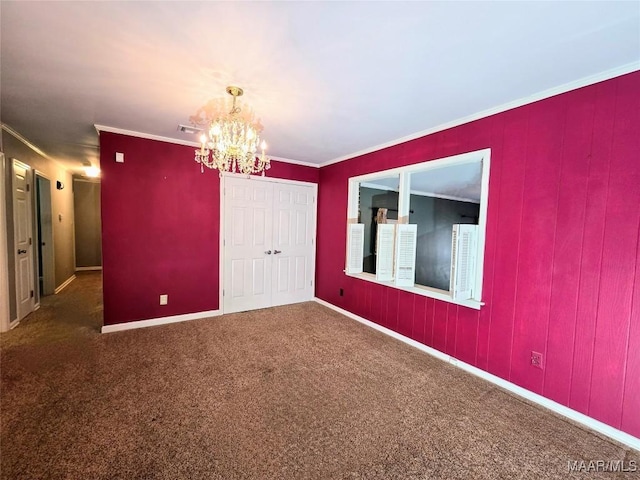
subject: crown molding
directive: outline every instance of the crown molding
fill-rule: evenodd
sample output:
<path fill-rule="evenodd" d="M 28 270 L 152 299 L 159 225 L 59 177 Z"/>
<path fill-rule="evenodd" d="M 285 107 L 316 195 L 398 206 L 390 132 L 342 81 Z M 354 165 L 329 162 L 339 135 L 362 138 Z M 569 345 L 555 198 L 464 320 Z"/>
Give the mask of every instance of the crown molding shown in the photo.
<path fill-rule="evenodd" d="M 56 160 L 51 157 L 38 147 L 23 136 L 18 132 L 11 127 L 4 123 L 2 123 L 1 128 L 31 149 L 32 150 L 39 155 L 49 160 L 53 161 L 57 163 Z"/>
<path fill-rule="evenodd" d="M 270 156 L 269 154 L 269 158 L 272 160 L 297 165 L 315 168 L 320 168 L 320 165 L 315 163 L 304 161 L 296 160 L 280 157 Z"/>
<path fill-rule="evenodd" d="M 0 124 L 1 129 L 5 131 L 12 136 L 39 155 L 57 165 L 58 167 L 67 172 L 71 172 L 68 167 L 64 165 L 56 159 L 47 154 L 41 149 L 30 141 L 25 137 L 14 129 L 5 123 Z"/>
<path fill-rule="evenodd" d="M 403 143 L 464 124 L 506 111 L 587 86 L 640 70 L 640 60 L 622 66 L 589 76 L 525 97 L 464 117 L 381 144 L 335 158 L 320 164 L 321 168 L 337 163 Z"/>
<path fill-rule="evenodd" d="M 141 132 L 96 124 L 93 125 L 98 133 L 105 132 L 130 136 L 144 139 L 160 141 L 175 144 L 198 148 L 200 144 L 196 142 L 183 140 Z"/>
<path fill-rule="evenodd" d="M 183 140 L 141 132 L 113 127 L 98 124 L 94 124 L 94 127 L 98 133 L 103 132 L 113 133 L 151 140 L 160 141 L 168 143 L 198 148 L 200 147 L 200 143 L 191 141 Z M 279 157 L 269 156 L 270 160 L 275 160 L 281 162 L 317 168 L 321 165 L 307 162 Z"/>

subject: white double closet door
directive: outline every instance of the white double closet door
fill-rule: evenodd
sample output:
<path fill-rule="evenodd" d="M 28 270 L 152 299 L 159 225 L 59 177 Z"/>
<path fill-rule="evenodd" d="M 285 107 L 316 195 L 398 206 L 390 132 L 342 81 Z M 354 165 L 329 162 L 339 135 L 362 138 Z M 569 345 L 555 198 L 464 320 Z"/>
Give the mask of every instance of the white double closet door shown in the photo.
<path fill-rule="evenodd" d="M 298 182 L 288 182 L 258 177 L 250 178 L 228 175 L 223 178 L 223 272 L 223 313 L 230 313 L 312 300 L 314 296 L 316 210 L 317 185 Z"/>

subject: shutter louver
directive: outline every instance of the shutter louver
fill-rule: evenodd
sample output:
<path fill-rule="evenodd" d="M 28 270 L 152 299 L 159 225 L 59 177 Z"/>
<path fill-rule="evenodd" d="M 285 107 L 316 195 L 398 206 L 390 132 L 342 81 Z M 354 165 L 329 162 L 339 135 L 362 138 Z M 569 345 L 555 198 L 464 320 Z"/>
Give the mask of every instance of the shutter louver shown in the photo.
<path fill-rule="evenodd" d="M 347 273 L 354 274 L 363 272 L 364 235 L 364 224 L 350 224 L 348 232 L 348 250 Z"/>
<path fill-rule="evenodd" d="M 472 298 L 473 294 L 473 287 L 475 275 L 476 251 L 476 246 L 478 226 L 470 224 L 454 224 L 452 232 L 452 253 L 450 281 L 450 292 L 453 298 L 457 300 L 464 300 Z"/>

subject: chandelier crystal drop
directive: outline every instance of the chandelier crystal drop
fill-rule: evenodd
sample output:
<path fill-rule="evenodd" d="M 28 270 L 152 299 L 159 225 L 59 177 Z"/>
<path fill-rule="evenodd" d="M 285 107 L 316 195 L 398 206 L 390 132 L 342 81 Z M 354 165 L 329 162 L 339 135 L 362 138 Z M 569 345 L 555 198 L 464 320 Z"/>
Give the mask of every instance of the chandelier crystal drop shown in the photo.
<path fill-rule="evenodd" d="M 239 105 L 237 98 L 243 95 L 242 87 L 230 86 L 225 89 L 232 98 L 229 102 L 229 97 L 214 99 L 198 110 L 190 119 L 191 124 L 197 127 L 204 127 L 204 132 L 200 138 L 201 147 L 195 150 L 195 161 L 201 165 L 201 172 L 206 167 L 219 170 L 220 174 L 224 172 L 235 172 L 243 174 L 264 174 L 270 167 L 270 159 L 264 154 L 267 147 L 265 141 L 260 142 L 260 137 L 263 127 L 250 107 Z M 258 146 L 261 152 L 258 154 Z"/>

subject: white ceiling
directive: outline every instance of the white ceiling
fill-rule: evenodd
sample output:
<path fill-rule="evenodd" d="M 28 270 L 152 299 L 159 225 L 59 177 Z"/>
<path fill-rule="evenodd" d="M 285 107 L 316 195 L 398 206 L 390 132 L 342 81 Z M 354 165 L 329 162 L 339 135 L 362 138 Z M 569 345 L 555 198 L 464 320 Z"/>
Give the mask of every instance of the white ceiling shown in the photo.
<path fill-rule="evenodd" d="M 632 71 L 640 68 L 640 2 L 552 2 L 114 2 L 14 2 L 0 1 L 1 41 L 1 120 L 54 158 L 77 170 L 85 161 L 98 165 L 98 140 L 94 124 L 186 141 L 196 141 L 196 137 L 176 130 L 209 99 L 223 95 L 226 85 L 235 84 L 245 88 L 245 100 L 253 105 L 264 126 L 271 156 L 321 164 L 388 142 L 442 125 L 563 85 L 606 72 Z"/>

